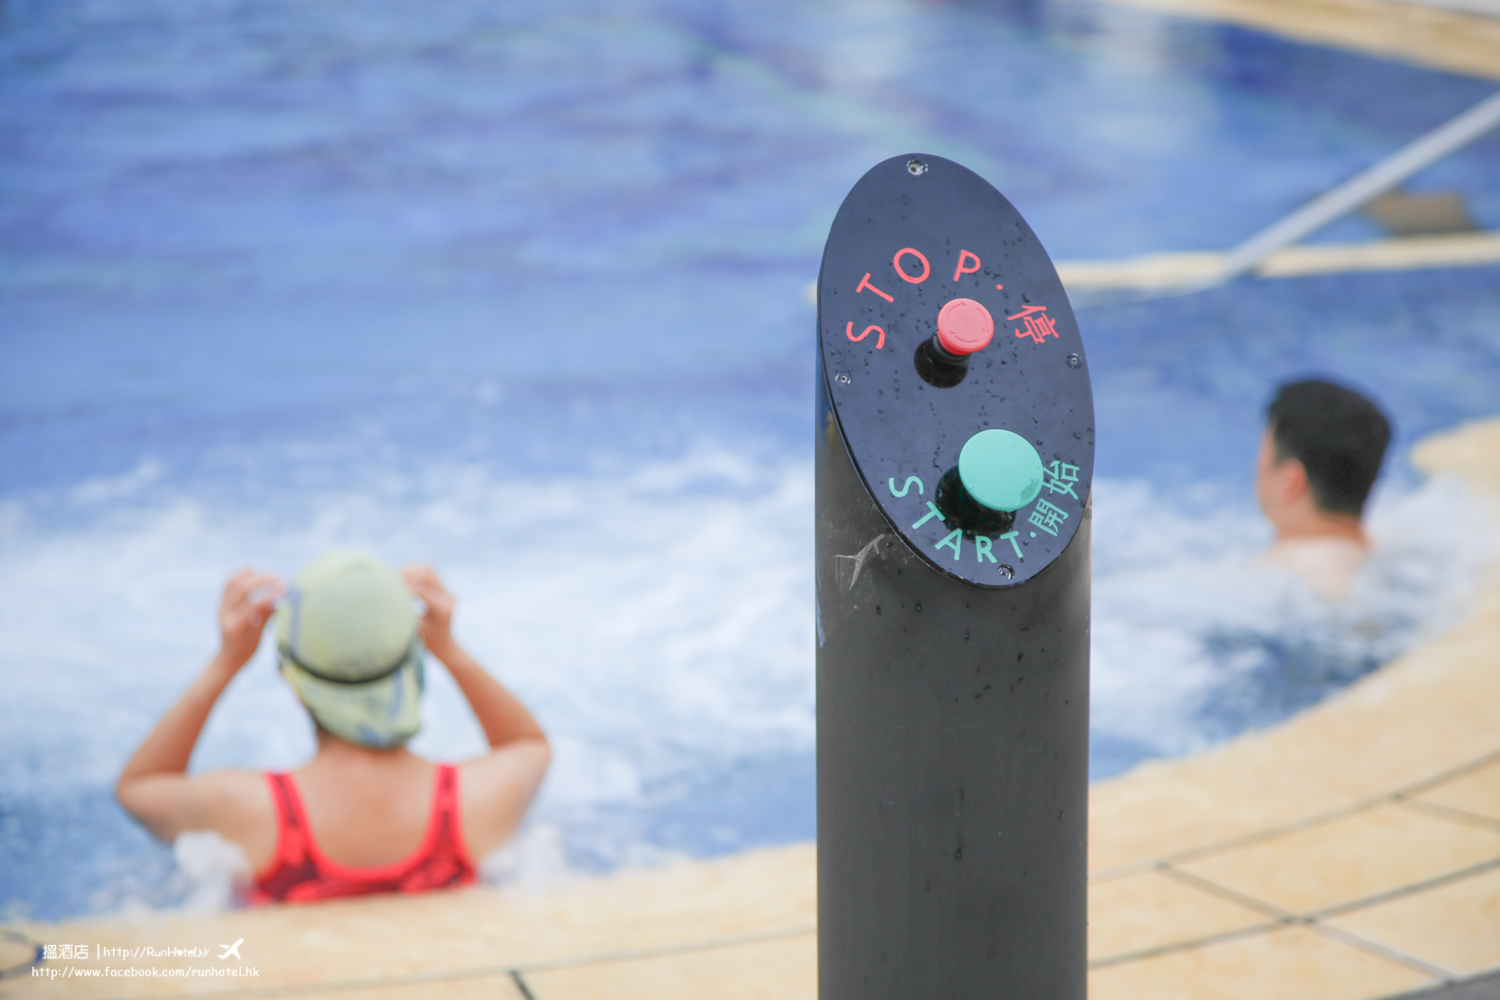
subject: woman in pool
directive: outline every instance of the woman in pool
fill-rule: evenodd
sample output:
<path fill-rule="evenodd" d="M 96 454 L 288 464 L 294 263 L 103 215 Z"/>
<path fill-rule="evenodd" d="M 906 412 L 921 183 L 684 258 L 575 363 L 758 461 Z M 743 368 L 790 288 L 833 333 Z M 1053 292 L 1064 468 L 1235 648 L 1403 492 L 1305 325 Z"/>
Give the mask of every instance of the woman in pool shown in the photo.
<path fill-rule="evenodd" d="M 474 882 L 476 861 L 511 836 L 537 790 L 551 758 L 547 739 L 530 712 L 457 644 L 449 631 L 455 601 L 429 566 L 408 566 L 399 574 L 372 556 L 343 550 L 318 557 L 285 589 L 277 577 L 244 569 L 227 582 L 220 609 L 221 649 L 183 698 L 169 711 L 127 764 L 116 788 L 122 806 L 157 837 L 169 842 L 188 830 L 212 830 L 242 848 L 253 873 L 252 901 L 304 901 L 385 891 L 415 891 Z M 186 768 L 205 719 L 230 680 L 250 660 L 278 603 L 277 633 L 281 671 L 310 713 L 317 728 L 318 749 L 312 760 L 289 774 L 224 769 L 190 777 Z M 448 668 L 475 713 L 491 746 L 488 754 L 456 766 L 431 763 L 410 753 L 404 745 L 419 730 L 424 647 Z M 419 620 L 412 595 L 427 605 Z"/>

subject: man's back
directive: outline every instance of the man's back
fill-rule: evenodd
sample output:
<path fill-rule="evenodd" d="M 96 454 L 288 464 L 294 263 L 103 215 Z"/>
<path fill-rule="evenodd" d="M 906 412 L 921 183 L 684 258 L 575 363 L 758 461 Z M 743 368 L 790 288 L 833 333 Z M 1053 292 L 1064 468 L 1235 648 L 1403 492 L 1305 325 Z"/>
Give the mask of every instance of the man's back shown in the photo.
<path fill-rule="evenodd" d="M 1327 599 L 1340 601 L 1348 596 L 1355 574 L 1370 552 L 1361 518 L 1366 501 L 1375 481 L 1390 437 L 1389 421 L 1370 400 L 1348 388 L 1320 380 L 1305 380 L 1282 385 L 1268 408 L 1268 421 L 1257 460 L 1256 497 L 1276 532 L 1276 540 L 1265 558 L 1298 578 Z"/>

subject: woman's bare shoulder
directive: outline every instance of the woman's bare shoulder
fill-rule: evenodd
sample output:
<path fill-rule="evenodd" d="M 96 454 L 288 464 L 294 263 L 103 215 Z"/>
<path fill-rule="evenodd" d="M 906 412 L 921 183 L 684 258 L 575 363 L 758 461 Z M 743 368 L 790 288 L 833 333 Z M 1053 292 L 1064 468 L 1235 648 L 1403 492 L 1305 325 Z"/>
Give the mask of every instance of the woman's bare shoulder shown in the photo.
<path fill-rule="evenodd" d="M 228 833 L 228 828 L 250 823 L 275 822 L 275 806 L 265 773 L 242 769 L 224 769 L 205 772 L 189 779 L 190 793 L 197 818 L 206 822 L 207 826 Z"/>
<path fill-rule="evenodd" d="M 514 741 L 492 751 L 488 755 L 460 764 L 460 805 L 466 842 L 472 857 L 477 860 L 509 838 L 519 824 L 536 793 L 550 761 L 550 748 L 544 739 L 525 738 Z"/>
<path fill-rule="evenodd" d="M 277 826 L 275 804 L 264 772 L 242 769 L 226 769 L 206 772 L 190 779 L 198 827 L 212 829 L 241 847 L 254 870 L 259 870 L 274 852 Z"/>

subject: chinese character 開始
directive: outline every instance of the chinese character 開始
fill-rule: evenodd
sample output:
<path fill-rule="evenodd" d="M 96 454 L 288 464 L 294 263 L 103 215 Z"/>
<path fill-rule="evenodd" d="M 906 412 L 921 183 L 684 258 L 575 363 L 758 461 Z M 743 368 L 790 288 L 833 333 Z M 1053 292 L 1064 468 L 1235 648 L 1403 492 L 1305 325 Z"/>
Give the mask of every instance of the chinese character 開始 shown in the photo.
<path fill-rule="evenodd" d="M 1045 474 L 1043 484 L 1052 494 L 1063 493 L 1069 495 L 1075 499 L 1079 499 L 1071 484 L 1078 482 L 1079 466 L 1064 464 L 1059 460 L 1055 460 L 1045 468 L 1045 473 L 1052 478 L 1048 479 Z"/>
<path fill-rule="evenodd" d="M 1070 516 L 1064 511 L 1044 499 L 1037 501 L 1036 507 L 1029 516 L 1028 520 L 1031 524 L 1052 535 L 1057 536 L 1060 522 Z"/>
<path fill-rule="evenodd" d="M 1038 344 L 1042 344 L 1047 336 L 1058 338 L 1054 320 L 1046 315 L 1046 306 L 1026 305 L 1020 313 L 1007 317 L 1008 320 L 1022 319 L 1025 329 L 1018 328 L 1014 332 L 1016 337 L 1021 338 L 1029 336 Z"/>

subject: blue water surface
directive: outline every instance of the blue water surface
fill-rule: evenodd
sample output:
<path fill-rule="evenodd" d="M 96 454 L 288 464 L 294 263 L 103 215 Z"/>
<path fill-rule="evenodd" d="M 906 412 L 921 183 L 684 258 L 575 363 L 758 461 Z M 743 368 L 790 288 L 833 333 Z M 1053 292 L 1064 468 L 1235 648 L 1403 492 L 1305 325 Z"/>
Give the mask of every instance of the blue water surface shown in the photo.
<path fill-rule="evenodd" d="M 172 860 L 115 807 L 109 791 L 124 758 L 212 651 L 215 588 L 245 561 L 287 573 L 331 543 L 435 562 L 461 595 L 460 635 L 539 711 L 560 749 L 519 863 L 600 870 L 680 853 L 702 856 L 813 837 L 811 441 L 814 315 L 807 294 L 833 214 L 850 186 L 879 159 L 916 150 L 949 156 L 984 174 L 1020 208 L 1058 260 L 1228 247 L 1488 95 L 1494 84 L 1229 27 L 1099 2 L 565 2 L 535 4 L 169 0 L 12 0 L 0 19 L 0 626 L 9 654 L 0 708 L 0 907 L 39 918 L 182 899 Z M 1376 394 L 1398 428 L 1391 483 L 1417 483 L 1403 450 L 1421 435 L 1500 410 L 1500 268 L 1250 280 L 1194 295 L 1081 307 L 1098 408 L 1100 626 L 1122 620 L 1107 574 L 1264 538 L 1247 496 L 1263 405 L 1277 379 L 1320 371 Z M 1259 710 L 1137 709 L 1110 693 L 1131 687 L 1109 627 L 1096 628 L 1096 778 L 1290 713 L 1375 664 L 1367 650 L 1288 698 L 1257 686 Z M 305 722 L 262 658 L 235 683 L 204 735 L 195 766 L 291 766 L 312 747 Z M 1500 136 L 1491 135 L 1412 179 L 1411 191 L 1457 190 L 1480 226 L 1500 229 Z M 436 678 L 420 750 L 444 756 L 474 752 L 479 736 L 455 691 Z M 1225 649 L 1245 650 L 1242 632 L 1184 623 L 1162 648 Z M 1378 239 L 1375 224 L 1354 214 L 1313 239 Z M 1414 538 L 1429 529 L 1420 495 L 1394 523 Z"/>

